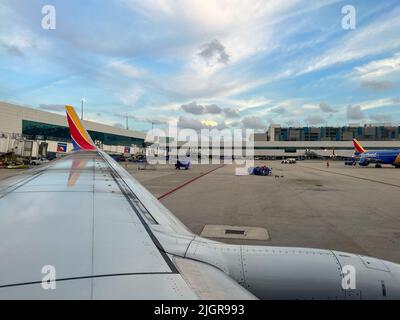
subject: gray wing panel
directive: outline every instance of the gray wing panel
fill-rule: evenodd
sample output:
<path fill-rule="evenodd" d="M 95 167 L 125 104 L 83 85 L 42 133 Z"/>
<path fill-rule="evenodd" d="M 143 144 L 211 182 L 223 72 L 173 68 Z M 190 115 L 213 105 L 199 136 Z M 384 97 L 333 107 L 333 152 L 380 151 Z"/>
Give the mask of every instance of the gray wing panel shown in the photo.
<path fill-rule="evenodd" d="M 150 273 L 152 278 L 157 275 L 174 275 L 179 278 L 179 291 L 193 298 L 193 293 L 181 278 L 166 254 L 161 250 L 157 241 L 122 188 L 109 162 L 97 152 L 78 152 L 45 166 L 41 171 L 32 171 L 31 175 L 19 179 L 11 186 L 4 180 L 0 186 L 0 297 L 27 289 L 26 294 L 36 292 L 32 287 L 39 286 L 43 276 L 41 272 L 44 265 L 55 266 L 57 279 L 65 279 L 56 283 L 74 282 L 78 278 L 95 277 L 99 287 L 105 281 L 105 277 L 110 275 L 110 281 Z M 92 292 L 93 282 L 80 279 L 76 288 L 83 286 L 77 297 L 87 298 L 87 292 Z M 164 286 L 171 286 L 171 281 L 158 281 L 160 292 L 170 292 Z M 134 286 L 121 286 L 121 291 Z M 113 289 L 118 294 L 118 286 Z M 84 283 L 89 283 L 89 290 Z M 178 297 L 172 294 L 171 298 Z"/>
<path fill-rule="evenodd" d="M 33 284 L 3 288 L 0 288 L 0 299 L 104 299 L 147 299 L 151 300 L 160 299 L 197 299 L 198 297 L 190 290 L 188 290 L 186 283 L 179 274 L 139 274 L 135 275 L 130 275 L 110 276 L 80 279 L 74 279 L 62 281 L 57 281 L 55 289 L 44 290 L 40 284 Z"/>

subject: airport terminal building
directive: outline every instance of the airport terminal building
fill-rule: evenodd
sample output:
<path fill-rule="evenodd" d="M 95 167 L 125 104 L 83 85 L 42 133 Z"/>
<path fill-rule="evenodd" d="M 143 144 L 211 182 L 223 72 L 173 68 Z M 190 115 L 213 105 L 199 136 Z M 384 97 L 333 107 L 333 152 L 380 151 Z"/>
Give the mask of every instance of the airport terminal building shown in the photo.
<path fill-rule="evenodd" d="M 46 146 L 47 152 L 66 152 L 71 151 L 73 147 L 71 141 L 66 116 L 44 111 L 20 106 L 4 102 L 0 102 L 0 153 L 6 153 L 19 148 L 19 153 L 24 156 L 29 156 L 36 157 L 41 144 Z M 84 120 L 83 122 L 93 140 L 105 151 L 119 153 L 129 153 L 133 154 L 139 152 L 144 147 L 145 134 L 142 132 L 122 129 L 111 126 Z"/>
<path fill-rule="evenodd" d="M 387 124 L 379 124 L 375 125 L 336 127 L 282 127 L 279 125 L 272 125 L 267 129 L 265 133 L 255 133 L 253 137 L 254 141 L 254 157 L 262 159 L 303 158 L 326 158 L 334 156 L 337 159 L 348 158 L 354 155 L 354 146 L 352 141 L 355 137 L 362 145 L 366 150 L 400 149 L 400 127 Z M 208 154 L 216 156 L 223 156 L 225 152 L 225 147 L 222 140 L 220 150 L 209 150 Z M 198 154 L 205 154 L 199 141 Z M 164 143 L 160 145 L 166 149 L 171 148 L 171 144 Z M 185 142 L 177 142 L 178 149 L 185 145 Z M 246 158 L 244 142 L 242 156 Z M 228 141 L 229 148 L 232 148 L 232 143 Z M 195 152 L 192 147 L 191 151 Z M 211 146 L 211 142 L 207 145 Z"/>
<path fill-rule="evenodd" d="M 254 138 L 254 156 L 259 157 L 273 158 L 292 157 L 329 157 L 333 154 L 338 157 L 351 157 L 354 153 L 352 139 L 357 138 L 366 149 L 375 150 L 383 149 L 400 148 L 400 127 L 387 124 L 379 124 L 363 126 L 352 125 L 344 127 L 282 127 L 278 125 L 272 125 L 263 133 L 255 133 Z M 45 145 L 48 152 L 61 153 L 71 151 L 73 147 L 71 141 L 66 119 L 64 115 L 57 114 L 40 110 L 15 105 L 8 103 L 0 102 L 0 154 L 12 151 L 26 157 L 36 157 L 40 152 L 41 146 Z M 127 130 L 89 121 L 83 121 L 93 140 L 105 151 L 111 153 L 124 153 L 135 154 L 144 152 L 145 133 L 137 131 Z M 161 143 L 154 153 L 170 150 L 170 143 Z M 224 155 L 223 145 L 219 154 Z M 184 143 L 178 142 L 178 147 Z"/>
<path fill-rule="evenodd" d="M 255 151 L 255 155 L 262 156 L 290 157 L 315 156 L 329 157 L 333 154 L 339 157 L 351 157 L 354 153 L 353 139 L 358 139 L 365 149 L 375 150 L 400 148 L 400 127 L 389 124 L 381 124 L 360 126 L 358 125 L 352 125 L 341 127 L 282 127 L 276 124 L 270 126 L 264 134 L 255 134 L 254 139 Z"/>

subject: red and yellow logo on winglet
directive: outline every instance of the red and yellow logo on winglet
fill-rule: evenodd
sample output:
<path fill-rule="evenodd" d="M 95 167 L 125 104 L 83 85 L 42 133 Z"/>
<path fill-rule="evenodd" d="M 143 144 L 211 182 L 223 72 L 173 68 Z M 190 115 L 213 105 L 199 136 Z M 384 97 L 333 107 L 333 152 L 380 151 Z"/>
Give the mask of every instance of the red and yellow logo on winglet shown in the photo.
<path fill-rule="evenodd" d="M 74 109 L 72 106 L 66 106 L 67 119 L 71 136 L 76 145 L 79 149 L 86 150 L 96 150 L 96 147 L 86 130 L 83 126 Z"/>
<path fill-rule="evenodd" d="M 353 139 L 353 144 L 355 148 L 358 153 L 362 153 L 366 151 L 361 145 L 358 141 L 357 139 Z"/>

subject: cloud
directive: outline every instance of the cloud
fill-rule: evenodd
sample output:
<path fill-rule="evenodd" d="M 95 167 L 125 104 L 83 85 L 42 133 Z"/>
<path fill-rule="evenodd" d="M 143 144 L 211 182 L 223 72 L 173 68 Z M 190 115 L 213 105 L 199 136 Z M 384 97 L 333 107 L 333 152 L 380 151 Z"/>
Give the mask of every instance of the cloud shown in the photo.
<path fill-rule="evenodd" d="M 241 122 L 244 128 L 251 129 L 265 129 L 267 128 L 267 124 L 262 121 L 259 117 L 251 116 L 243 118 Z"/>
<path fill-rule="evenodd" d="M 181 107 L 181 109 L 189 113 L 197 115 L 203 114 L 205 113 L 205 109 L 204 106 L 196 104 L 198 103 L 194 101 L 187 104 L 183 104 Z"/>
<path fill-rule="evenodd" d="M 304 120 L 310 125 L 317 125 L 325 123 L 325 119 L 318 115 L 310 115 Z"/>
<path fill-rule="evenodd" d="M 128 64 L 121 61 L 112 61 L 110 64 L 105 67 L 106 70 L 114 75 L 116 73 L 123 76 L 134 79 L 139 77 L 143 75 L 145 72 L 144 70 L 140 69 Z"/>
<path fill-rule="evenodd" d="M 319 107 L 321 111 L 327 113 L 332 113 L 337 111 L 335 110 L 328 104 L 324 102 L 320 102 Z"/>
<path fill-rule="evenodd" d="M 222 109 L 223 112 L 227 118 L 231 118 L 238 117 L 239 115 L 238 111 L 236 109 L 230 108 L 226 108 Z"/>
<path fill-rule="evenodd" d="M 383 123 L 387 122 L 391 122 L 392 118 L 390 115 L 382 114 L 377 114 L 373 115 L 370 115 L 370 119 L 377 122 Z"/>
<path fill-rule="evenodd" d="M 142 88 L 136 85 L 133 85 L 129 87 L 124 89 L 118 89 L 121 90 L 114 93 L 125 106 L 134 106 L 136 103 L 140 98 L 143 93 L 143 92 Z"/>
<path fill-rule="evenodd" d="M 177 124 L 179 128 L 187 128 L 197 130 L 199 130 L 205 127 L 203 123 L 200 120 L 182 116 L 180 116 Z"/>
<path fill-rule="evenodd" d="M 397 106 L 395 105 L 399 102 L 396 102 L 396 98 L 381 98 L 383 99 L 372 100 L 361 102 L 356 104 L 360 105 L 362 111 L 363 110 L 367 110 L 379 108 L 389 106 Z"/>
<path fill-rule="evenodd" d="M 64 112 L 65 110 L 65 105 L 59 104 L 41 104 L 40 103 L 39 108 L 44 110 L 53 111 Z"/>
<path fill-rule="evenodd" d="M 220 114 L 222 111 L 222 109 L 218 106 L 215 104 L 210 104 L 212 105 L 208 105 L 204 106 L 205 110 L 206 113 L 213 114 Z"/>
<path fill-rule="evenodd" d="M 199 130 L 208 128 L 211 129 L 211 128 L 222 129 L 226 128 L 226 124 L 223 122 L 219 123 L 215 121 L 211 120 L 200 120 L 188 117 L 182 116 L 180 116 L 178 120 L 177 124 L 179 128 L 184 129 L 188 128 L 189 129 Z"/>
<path fill-rule="evenodd" d="M 232 108 L 222 108 L 215 104 L 205 105 L 196 104 L 198 103 L 194 101 L 189 103 L 181 105 L 181 109 L 186 112 L 191 114 L 198 115 L 209 114 L 213 114 L 218 115 L 216 114 L 224 115 L 229 118 L 238 117 L 238 111 Z"/>
<path fill-rule="evenodd" d="M 225 47 L 217 40 L 215 39 L 210 42 L 202 46 L 198 54 L 201 57 L 209 64 L 221 63 L 226 64 L 229 62 L 229 56 L 226 52 Z"/>
<path fill-rule="evenodd" d="M 262 108 L 271 104 L 273 101 L 269 99 L 261 98 L 250 98 L 246 99 L 242 99 L 238 100 L 239 99 L 234 99 L 228 100 L 231 104 L 235 104 L 238 108 L 239 111 L 243 111 L 247 110 L 252 109 Z"/>
<path fill-rule="evenodd" d="M 16 45 L 10 44 L 12 45 L 5 43 L 6 42 L 0 40 L 0 49 L 2 49 L 8 53 L 9 54 L 13 56 L 23 57 L 24 55 L 24 54 L 21 48 Z"/>
<path fill-rule="evenodd" d="M 361 109 L 360 105 L 357 105 L 353 106 L 349 105 L 346 110 L 347 118 L 347 119 L 352 120 L 360 120 L 364 118 L 365 117 L 363 112 Z"/>
<path fill-rule="evenodd" d="M 263 120 L 247 119 L 246 123 L 254 123 L 260 128 L 270 116 L 283 123 L 290 119 L 301 120 L 312 114 L 320 114 L 323 118 L 332 113 L 333 121 L 343 121 L 347 104 L 360 105 L 361 111 L 370 108 L 378 108 L 389 104 L 378 101 L 383 96 L 359 89 L 382 90 L 388 87 L 388 82 L 399 83 L 394 75 L 398 67 L 399 49 L 398 26 L 399 7 L 394 5 L 364 6 L 355 31 L 340 31 L 340 7 L 336 0 L 327 0 L 317 4 L 303 0 L 284 1 L 246 0 L 193 1 L 179 0 L 118 0 L 118 7 L 108 2 L 96 8 L 97 19 L 90 21 L 86 18 L 94 6 L 83 6 L 79 11 L 74 3 L 68 2 L 59 7 L 65 18 L 55 32 L 43 32 L 36 19 L 41 5 L 6 0 L 0 7 L 0 63 L 2 86 L 7 83 L 7 90 L 1 89 L 3 98 L 38 105 L 43 102 L 68 100 L 68 96 L 88 96 L 92 109 L 103 113 L 105 121 L 119 121 L 124 123 L 124 118 L 106 118 L 116 110 L 124 111 L 124 106 L 135 106 L 137 121 L 151 123 L 157 118 L 185 116 L 216 121 L 226 120 L 229 126 L 235 122 L 241 125 L 241 117 L 258 117 Z M 293 75 L 301 69 L 316 65 L 316 70 L 333 66 L 322 75 L 308 75 L 306 79 L 294 79 Z M 351 71 L 357 76 L 357 86 L 350 92 L 343 75 L 348 76 Z M 300 101 L 285 106 L 280 100 L 296 98 L 301 97 Z M 4 7 L 14 7 L 17 19 L 4 11 Z M 54 77 L 67 78 L 68 82 L 54 84 Z M 317 85 L 318 90 L 304 90 L 307 84 Z M 319 104 L 320 99 L 325 99 L 334 106 Z M 342 114 L 332 112 L 342 105 Z M 199 101 L 188 103 L 186 111 L 180 104 L 192 101 Z M 164 105 L 171 106 L 171 110 L 157 108 Z M 49 82 L 53 82 L 53 86 L 43 89 Z M 369 98 L 373 102 L 357 103 Z M 47 43 L 50 50 L 42 50 Z M 115 15 L 119 23 L 113 23 Z M 302 106 L 312 102 L 314 106 Z M 319 7 L 312 12 L 312 7 Z"/>
<path fill-rule="evenodd" d="M 369 80 L 368 80 L 364 80 L 366 81 L 362 81 L 360 85 L 361 87 L 366 89 L 370 89 L 374 91 L 381 91 L 390 89 L 394 87 L 394 83 L 393 83 L 390 81 Z"/>
<path fill-rule="evenodd" d="M 280 106 L 276 107 L 270 110 L 273 112 L 279 114 L 283 114 L 287 111 L 286 110 L 283 106 Z"/>
<path fill-rule="evenodd" d="M 392 57 L 373 61 L 361 66 L 355 67 L 353 74 L 363 79 L 371 80 L 382 77 L 387 76 L 393 73 L 400 72 L 400 53 L 395 53 Z"/>
<path fill-rule="evenodd" d="M 299 75 L 324 69 L 334 65 L 364 58 L 370 56 L 387 52 L 391 50 L 396 49 L 400 46 L 400 39 L 398 36 L 398 31 L 400 27 L 400 19 L 398 19 L 400 12 L 400 8 L 398 7 L 386 14 L 387 15 L 380 16 L 369 24 L 364 26 L 357 26 L 357 30 L 353 32 L 348 32 L 347 36 L 340 38 L 338 42 L 318 57 L 311 60 L 308 66 L 296 74 Z"/>

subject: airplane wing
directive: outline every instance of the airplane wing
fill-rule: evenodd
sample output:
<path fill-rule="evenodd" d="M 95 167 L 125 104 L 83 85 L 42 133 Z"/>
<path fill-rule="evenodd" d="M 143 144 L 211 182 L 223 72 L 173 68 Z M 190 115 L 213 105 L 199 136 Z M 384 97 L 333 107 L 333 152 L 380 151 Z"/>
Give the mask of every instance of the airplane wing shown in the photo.
<path fill-rule="evenodd" d="M 82 149 L 65 157 L 1 182 L 0 189 L 0 299 L 199 299 L 247 299 L 255 297 L 217 268 L 194 260 L 186 261 L 178 254 L 167 253 L 159 239 L 167 237 L 175 239 L 181 238 L 182 242 L 175 240 L 180 251 L 195 237 L 168 210 L 111 158 L 104 152 L 91 147 L 90 151 Z M 74 142 L 79 146 L 82 142 L 75 137 Z"/>

